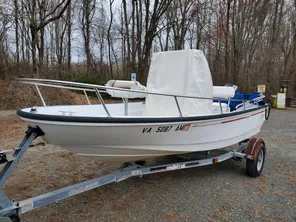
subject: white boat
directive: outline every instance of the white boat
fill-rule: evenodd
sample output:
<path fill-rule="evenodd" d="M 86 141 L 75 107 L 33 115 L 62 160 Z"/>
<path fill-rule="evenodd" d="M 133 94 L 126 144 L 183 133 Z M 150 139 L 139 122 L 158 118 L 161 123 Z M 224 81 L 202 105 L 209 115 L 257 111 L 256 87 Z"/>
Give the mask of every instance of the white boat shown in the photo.
<path fill-rule="evenodd" d="M 263 96 L 250 101 L 241 101 L 241 105 L 237 107 L 235 111 L 230 111 L 229 104 L 220 101 L 234 97 L 235 91 L 233 87 L 217 87 L 213 86 L 210 72 L 205 58 L 202 52 L 198 50 L 183 50 L 185 51 L 164 52 L 153 54 L 146 88 L 137 82 L 129 81 L 109 81 L 106 86 L 42 79 L 18 79 L 22 82 L 35 85 L 42 100 L 44 106 L 20 109 L 16 113 L 32 127 L 38 126 L 44 133 L 43 138 L 49 143 L 58 145 L 79 155 L 96 158 L 105 161 L 120 161 L 143 160 L 148 158 L 171 155 L 213 150 L 229 146 L 247 139 L 259 133 L 263 122 L 267 119 L 269 111 L 269 105 L 259 105 L 258 101 L 263 99 Z M 47 86 L 65 88 L 84 91 L 89 105 L 76 105 L 46 106 L 38 87 L 39 86 Z M 101 94 L 103 90 L 114 97 L 122 97 L 124 103 L 104 104 Z M 90 104 L 87 94 L 90 90 L 95 92 L 102 104 Z M 128 102 L 128 98 L 137 98 L 145 96 L 145 101 L 137 102 Z M 213 102 L 214 98 L 219 102 Z"/>

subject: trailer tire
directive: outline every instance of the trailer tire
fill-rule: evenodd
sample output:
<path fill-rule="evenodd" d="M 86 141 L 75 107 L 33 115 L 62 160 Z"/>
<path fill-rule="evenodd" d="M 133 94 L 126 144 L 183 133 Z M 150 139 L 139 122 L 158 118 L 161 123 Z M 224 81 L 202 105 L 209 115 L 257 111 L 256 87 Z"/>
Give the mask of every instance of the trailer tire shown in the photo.
<path fill-rule="evenodd" d="M 255 177 L 255 178 L 259 176 L 262 172 L 265 160 L 266 149 L 264 143 L 261 143 L 259 148 L 258 150 L 258 154 L 256 158 L 257 159 L 251 160 L 252 159 L 247 159 L 246 168 L 247 175 L 251 177 Z"/>

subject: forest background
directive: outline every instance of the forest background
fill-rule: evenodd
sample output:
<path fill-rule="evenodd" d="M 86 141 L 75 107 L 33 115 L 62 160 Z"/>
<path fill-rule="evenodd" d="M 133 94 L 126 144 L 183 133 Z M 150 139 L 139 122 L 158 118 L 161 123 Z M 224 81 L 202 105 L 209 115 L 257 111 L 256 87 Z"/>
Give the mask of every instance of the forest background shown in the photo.
<path fill-rule="evenodd" d="M 0 79 L 13 79 L 20 76 L 25 77 L 37 77 L 104 84 L 108 79 L 130 79 L 131 73 L 137 73 L 137 80 L 145 84 L 148 75 L 150 59 L 153 52 L 188 49 L 199 49 L 203 51 L 207 58 L 215 85 L 234 84 L 239 85 L 239 91 L 251 92 L 257 90 L 257 85 L 262 84 L 266 85 L 266 93 L 268 97 L 280 90 L 280 78 L 289 79 L 289 97 L 296 97 L 296 0 L 159 0 L 22 0 L 0 1 Z"/>

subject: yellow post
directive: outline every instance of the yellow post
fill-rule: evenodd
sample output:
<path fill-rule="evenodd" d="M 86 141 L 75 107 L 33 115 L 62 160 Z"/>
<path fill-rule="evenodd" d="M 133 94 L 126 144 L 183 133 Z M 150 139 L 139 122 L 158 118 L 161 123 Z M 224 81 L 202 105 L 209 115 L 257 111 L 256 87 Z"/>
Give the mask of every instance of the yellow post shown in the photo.
<path fill-rule="evenodd" d="M 272 97 L 272 108 L 276 108 L 277 106 L 277 96 L 275 95 L 271 95 Z"/>

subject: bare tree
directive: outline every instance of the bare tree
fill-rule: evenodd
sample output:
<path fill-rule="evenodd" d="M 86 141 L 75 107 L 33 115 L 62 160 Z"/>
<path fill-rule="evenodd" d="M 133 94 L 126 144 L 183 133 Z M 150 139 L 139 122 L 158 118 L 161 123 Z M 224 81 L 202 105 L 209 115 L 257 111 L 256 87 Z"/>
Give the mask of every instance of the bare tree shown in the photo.
<path fill-rule="evenodd" d="M 71 76 L 71 45 L 72 25 L 72 6 L 71 1 L 68 6 L 67 13 L 67 20 L 66 18 L 67 26 L 67 71 L 69 76 Z"/>
<path fill-rule="evenodd" d="M 153 3 L 153 8 L 151 12 L 150 11 L 150 1 L 146 0 L 144 4 L 145 10 L 145 33 L 142 54 L 138 62 L 138 73 L 140 74 L 142 82 L 146 82 L 149 67 L 148 67 L 151 54 L 152 44 L 154 40 L 154 39 L 157 35 L 157 28 L 160 18 L 163 16 L 167 9 L 170 4 L 171 4 L 172 0 L 165 0 L 160 2 L 156 0 Z"/>
<path fill-rule="evenodd" d="M 248 91 L 255 90 L 258 83 L 267 85 L 267 96 L 278 91 L 280 76 L 290 79 L 291 89 L 290 96 L 296 96 L 296 0 L 287 1 L 283 0 L 256 0 L 252 1 L 240 0 L 153 0 L 129 1 L 123 0 L 120 5 L 113 0 L 104 1 L 88 0 L 76 1 L 72 0 L 14 0 L 0 2 L 0 57 L 0 78 L 7 78 L 9 69 L 12 76 L 17 71 L 19 63 L 33 70 L 35 74 L 43 67 L 42 72 L 50 77 L 71 79 L 75 75 L 85 75 L 99 77 L 105 80 L 112 78 L 129 78 L 131 72 L 136 72 L 140 81 L 145 83 L 147 76 L 152 52 L 193 48 L 202 50 L 208 59 L 214 84 L 221 85 L 228 83 L 234 83 L 240 86 L 241 91 Z M 15 39 L 6 37 L 13 32 L 15 33 Z M 75 51 L 79 58 L 71 55 Z M 80 53 L 79 48 L 85 53 Z"/>
<path fill-rule="evenodd" d="M 8 60 L 8 55 L 7 48 L 5 42 L 7 42 L 7 33 L 10 28 L 11 28 L 10 21 L 10 16 L 6 10 L 4 9 L 6 8 L 0 8 L 0 79 L 5 79 Z"/>
<path fill-rule="evenodd" d="M 168 9 L 168 20 L 169 24 L 172 28 L 173 42 L 174 46 L 173 46 L 175 50 L 179 50 L 184 49 L 185 45 L 185 38 L 189 28 L 193 21 L 193 9 L 194 3 L 197 1 L 189 0 L 173 0 Z"/>
<path fill-rule="evenodd" d="M 14 10 L 15 26 L 15 31 L 16 47 L 16 61 L 18 64 L 20 60 L 19 51 L 19 13 L 18 0 L 14 0 Z"/>
<path fill-rule="evenodd" d="M 129 25 L 129 21 L 127 13 L 127 5 L 126 0 L 122 0 L 123 10 L 123 16 L 125 28 L 125 33 L 126 39 L 125 37 L 126 42 L 127 52 L 126 59 L 128 68 L 130 66 L 131 50 L 130 42 Z"/>
<path fill-rule="evenodd" d="M 108 29 L 107 33 L 108 47 L 108 54 L 109 64 L 110 72 L 110 76 L 113 80 L 113 73 L 112 62 L 112 58 L 111 58 L 112 56 L 111 51 L 112 47 L 111 44 L 112 46 L 111 35 L 111 31 L 113 20 L 113 13 L 112 6 L 114 2 L 114 0 L 109 0 L 109 6 L 110 20 Z"/>
<path fill-rule="evenodd" d="M 95 12 L 95 2 L 97 1 L 91 0 L 83 0 L 82 9 L 82 21 L 81 19 L 83 37 L 84 41 L 84 49 L 86 57 L 87 66 L 87 70 L 86 74 L 87 76 L 90 74 L 92 66 L 92 56 L 90 47 L 90 43 L 91 39 L 90 40 L 91 32 L 91 25 Z"/>
<path fill-rule="evenodd" d="M 37 57 L 36 50 L 38 46 L 39 54 L 39 61 L 42 65 L 44 54 L 44 28 L 50 23 L 54 21 L 59 19 L 63 14 L 67 8 L 71 1 L 72 0 L 62 0 L 57 4 L 51 6 L 53 7 L 48 8 L 49 5 L 43 0 L 26 0 L 26 3 L 23 5 L 25 8 L 30 20 L 31 44 L 32 55 L 33 65 L 33 72 L 38 75 Z M 40 40 L 38 38 L 39 31 L 40 33 Z M 40 41 L 40 45 L 37 44 Z"/>

